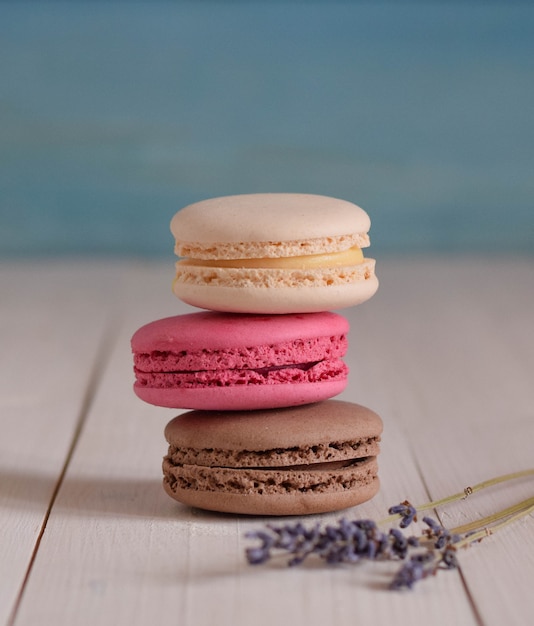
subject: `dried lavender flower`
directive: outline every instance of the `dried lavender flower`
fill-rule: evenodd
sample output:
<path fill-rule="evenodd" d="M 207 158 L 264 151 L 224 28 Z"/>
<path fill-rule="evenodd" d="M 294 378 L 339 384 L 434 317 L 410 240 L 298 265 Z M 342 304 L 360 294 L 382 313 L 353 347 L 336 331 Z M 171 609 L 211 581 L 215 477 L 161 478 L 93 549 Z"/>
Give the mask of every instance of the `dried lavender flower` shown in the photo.
<path fill-rule="evenodd" d="M 436 539 L 434 546 L 436 549 L 440 550 L 453 543 L 457 543 L 461 538 L 459 534 L 452 533 L 437 522 L 437 521 L 430 517 L 425 516 L 422 521 L 429 527 L 425 533 L 427 537 Z"/>
<path fill-rule="evenodd" d="M 416 582 L 436 573 L 437 569 L 437 563 L 433 553 L 431 551 L 412 556 L 398 571 L 390 585 L 390 589 L 399 590 L 406 588 L 411 590 Z"/>
<path fill-rule="evenodd" d="M 267 561 L 270 557 L 270 550 L 274 543 L 274 538 L 268 533 L 264 531 L 248 532 L 246 537 L 256 539 L 261 542 L 260 546 L 254 547 L 250 547 L 246 549 L 246 555 L 247 559 L 250 564 L 261 564 Z"/>
<path fill-rule="evenodd" d="M 388 534 L 380 530 L 373 520 L 358 520 L 350 521 L 342 519 L 335 525 L 328 525 L 322 529 L 317 525 L 308 530 L 301 524 L 267 525 L 265 530 L 246 534 L 248 538 L 259 540 L 261 545 L 246 549 L 246 557 L 250 564 L 261 564 L 272 558 L 274 552 L 285 552 L 292 557 L 287 561 L 290 566 L 298 565 L 312 554 L 331 564 L 355 563 L 363 559 L 371 560 L 404 559 L 410 548 L 418 544 L 417 539 L 413 537 L 407 538 L 399 529 L 391 529 Z"/>
<path fill-rule="evenodd" d="M 446 547 L 442 554 L 441 562 L 446 568 L 451 569 L 457 568 L 459 566 L 456 554 L 457 550 L 455 546 L 451 544 Z"/>
<path fill-rule="evenodd" d="M 247 533 L 247 537 L 256 540 L 260 544 L 246 549 L 246 558 L 251 565 L 263 564 L 279 552 L 289 555 L 288 566 L 299 565 L 312 555 L 323 560 L 328 564 L 357 563 L 362 560 L 382 561 L 389 560 L 399 560 L 403 562 L 389 586 L 394 590 L 412 589 L 415 583 L 437 573 L 439 569 L 454 569 L 459 567 L 457 556 L 458 549 L 476 542 L 512 521 L 530 513 L 534 512 L 534 498 L 531 497 L 502 511 L 479 520 L 451 530 L 444 527 L 432 517 L 426 516 L 422 520 L 426 527 L 421 538 L 405 535 L 399 528 L 391 527 L 387 533 L 379 529 L 379 524 L 370 519 L 356 520 L 340 519 L 337 524 L 331 524 L 321 527 L 318 523 L 308 529 L 301 521 L 291 524 L 268 524 L 261 530 Z M 417 508 L 405 501 L 388 509 L 390 516 L 400 517 L 399 527 L 404 529 L 417 519 Z M 476 485 L 469 489 L 469 494 L 497 483 L 534 474 L 534 470 L 525 470 Z M 465 498 L 465 490 L 460 494 L 421 506 L 420 510 L 427 510 L 433 506 L 442 505 Z M 391 522 L 392 518 L 386 518 L 381 524 Z"/>
<path fill-rule="evenodd" d="M 404 559 L 407 555 L 409 547 L 408 539 L 406 537 L 401 531 L 395 528 L 391 528 L 389 533 L 393 540 L 392 546 L 392 552 L 397 555 L 400 559 Z"/>
<path fill-rule="evenodd" d="M 362 560 L 398 560 L 405 561 L 411 549 L 419 547 L 419 538 L 411 536 L 407 537 L 399 528 L 391 528 L 388 533 L 381 531 L 373 520 L 348 520 L 342 517 L 336 525 L 328 525 L 322 528 L 318 524 L 308 529 L 301 523 L 276 525 L 268 524 L 264 530 L 247 533 L 247 537 L 259 541 L 259 545 L 247 548 L 246 555 L 248 562 L 253 565 L 263 564 L 273 557 L 274 553 L 280 552 L 289 554 L 288 566 L 300 565 L 309 555 L 314 555 L 329 564 L 356 563 Z M 415 582 L 435 573 L 441 562 L 448 568 L 458 567 L 453 543 L 457 536 L 444 529 L 440 524 L 431 518 L 424 518 L 429 528 L 426 532 L 427 537 L 436 539 L 433 550 L 412 555 L 399 571 L 391 585 L 393 589 L 412 588 Z M 410 518 L 415 516 L 410 511 Z"/>
<path fill-rule="evenodd" d="M 399 504 L 391 507 L 390 507 L 388 511 L 390 515 L 400 515 L 401 517 L 400 527 L 405 528 L 409 526 L 412 522 L 417 521 L 417 509 L 407 500 Z"/>

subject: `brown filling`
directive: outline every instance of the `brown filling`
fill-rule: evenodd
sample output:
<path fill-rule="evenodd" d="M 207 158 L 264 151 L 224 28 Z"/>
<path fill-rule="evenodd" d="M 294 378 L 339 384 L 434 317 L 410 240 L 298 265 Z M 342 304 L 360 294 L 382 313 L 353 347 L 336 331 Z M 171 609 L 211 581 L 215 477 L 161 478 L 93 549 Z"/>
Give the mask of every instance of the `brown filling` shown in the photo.
<path fill-rule="evenodd" d="M 210 466 L 242 468 L 249 467 L 277 468 L 304 465 L 308 467 L 314 464 L 337 461 L 347 461 L 351 462 L 355 459 L 372 456 L 376 456 L 379 452 L 380 437 L 371 437 L 352 441 L 334 441 L 307 446 L 297 446 L 289 448 L 276 448 L 258 451 L 244 450 L 235 451 L 226 449 L 214 448 L 199 449 L 170 445 L 167 457 L 172 465 L 182 465 L 186 464 Z"/>
<path fill-rule="evenodd" d="M 244 495 L 262 495 L 317 492 L 318 493 L 344 491 L 370 484 L 376 479 L 377 469 L 376 457 L 369 457 L 326 463 L 268 468 L 244 468 L 210 467 L 194 465 L 173 465 L 167 456 L 163 462 L 164 480 L 168 489 L 175 493 L 179 490 L 222 492 Z"/>

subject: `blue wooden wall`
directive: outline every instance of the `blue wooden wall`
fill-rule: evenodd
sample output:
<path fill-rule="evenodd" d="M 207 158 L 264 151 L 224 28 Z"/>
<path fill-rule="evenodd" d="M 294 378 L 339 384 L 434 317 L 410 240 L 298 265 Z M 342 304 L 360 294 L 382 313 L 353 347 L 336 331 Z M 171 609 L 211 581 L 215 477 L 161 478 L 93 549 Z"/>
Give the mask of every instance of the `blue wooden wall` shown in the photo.
<path fill-rule="evenodd" d="M 371 216 L 374 253 L 446 252 L 534 253 L 534 3 L 524 2 L 198 2 L 0 2 L 0 254 L 3 258 L 78 254 L 173 256 L 168 222 L 176 210 L 191 202 L 217 195 L 269 191 L 320 193 L 345 198 L 363 206 Z"/>

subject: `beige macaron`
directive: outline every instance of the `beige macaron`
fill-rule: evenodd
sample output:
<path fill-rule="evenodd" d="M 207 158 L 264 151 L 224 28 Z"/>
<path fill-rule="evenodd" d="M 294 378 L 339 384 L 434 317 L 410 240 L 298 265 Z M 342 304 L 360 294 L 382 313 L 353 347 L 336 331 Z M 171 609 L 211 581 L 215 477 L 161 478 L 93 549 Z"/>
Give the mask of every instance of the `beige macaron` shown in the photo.
<path fill-rule="evenodd" d="M 255 515 L 298 515 L 336 511 L 356 505 L 372 498 L 378 492 L 377 460 L 383 420 L 371 410 L 357 404 L 335 400 L 291 408 L 244 412 L 191 411 L 176 417 L 166 427 L 165 436 L 169 444 L 168 453 L 163 460 L 164 488 L 171 497 L 187 505 L 214 511 Z"/>
<path fill-rule="evenodd" d="M 171 220 L 171 230 L 175 239 L 175 253 L 182 258 L 176 265 L 176 275 L 173 285 L 174 294 L 187 303 L 201 308 L 242 313 L 302 313 L 344 308 L 358 304 L 370 298 L 378 288 L 374 259 L 364 257 L 362 249 L 369 246 L 370 218 L 362 208 L 348 201 L 319 195 L 290 193 L 262 193 L 228 196 L 201 201 L 181 209 Z"/>

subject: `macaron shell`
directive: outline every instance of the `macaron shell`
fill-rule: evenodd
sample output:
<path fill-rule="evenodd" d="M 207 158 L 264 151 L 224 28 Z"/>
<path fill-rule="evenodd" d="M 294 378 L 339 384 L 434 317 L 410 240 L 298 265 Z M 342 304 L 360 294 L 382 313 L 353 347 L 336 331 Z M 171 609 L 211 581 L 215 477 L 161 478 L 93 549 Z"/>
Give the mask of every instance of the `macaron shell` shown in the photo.
<path fill-rule="evenodd" d="M 215 243 L 231 242 L 268 241 L 279 242 L 283 241 L 322 238 L 350 233 L 366 233 L 370 227 L 370 220 L 366 212 L 356 205 L 348 201 L 314 194 L 269 193 L 265 194 L 245 194 L 208 199 L 188 206 L 177 212 L 171 221 L 171 230 L 177 241 Z"/>
<path fill-rule="evenodd" d="M 276 314 L 315 313 L 333 309 L 342 309 L 358 305 L 368 300 L 376 293 L 379 283 L 374 273 L 367 278 L 347 283 L 316 286 L 305 286 L 297 284 L 267 288 L 263 286 L 256 287 L 253 282 L 244 284 L 238 277 L 234 285 L 230 277 L 228 284 L 208 284 L 203 277 L 198 282 L 174 280 L 173 292 L 179 299 L 193 306 L 216 311 L 255 314 Z"/>
<path fill-rule="evenodd" d="M 324 309 L 312 315 L 293 314 L 282 317 L 265 315 L 243 315 L 205 311 L 165 318 L 148 323 L 137 330 L 131 340 L 132 351 L 136 353 L 158 351 L 181 351 L 224 350 L 232 348 L 261 346 L 266 345 L 270 346 L 299 339 L 304 339 L 348 333 L 350 323 L 342 316 Z"/>
<path fill-rule="evenodd" d="M 346 388 L 347 378 L 340 380 L 318 382 L 314 383 L 301 383 L 266 385 L 237 385 L 229 387 L 169 388 L 165 389 L 146 387 L 135 384 L 134 391 L 140 399 L 153 405 L 170 408 L 195 409 L 218 411 L 245 411 L 303 405 L 329 399 L 339 394 Z"/>
<path fill-rule="evenodd" d="M 283 516 L 317 514 L 343 510 L 360 504 L 373 498 L 379 490 L 380 483 L 377 475 L 364 470 L 359 480 L 354 476 L 354 486 L 350 489 L 303 493 L 293 481 L 294 487 L 289 487 L 286 493 L 279 493 L 268 495 L 262 495 L 254 493 L 238 494 L 221 491 L 207 491 L 184 489 L 164 478 L 163 484 L 165 492 L 172 498 L 189 506 L 218 512 L 262 516 Z M 339 484 L 339 477 L 333 474 L 329 477 L 332 484 Z M 217 474 L 213 473 L 213 483 L 217 482 Z M 295 479 L 288 476 L 288 480 Z M 287 486 L 292 484 L 286 481 Z"/>
<path fill-rule="evenodd" d="M 257 410 L 244 413 L 238 413 L 219 411 L 191 411 L 181 414 L 170 421 L 167 425 L 164 432 L 167 442 L 175 446 L 201 449 L 205 448 L 255 452 L 283 448 L 300 448 L 322 444 L 329 447 L 334 443 L 379 437 L 383 429 L 382 420 L 376 412 L 362 405 L 337 399 L 332 399 L 307 406 L 291 407 L 280 410 Z M 331 457 L 318 457 L 315 462 L 328 461 Z"/>

